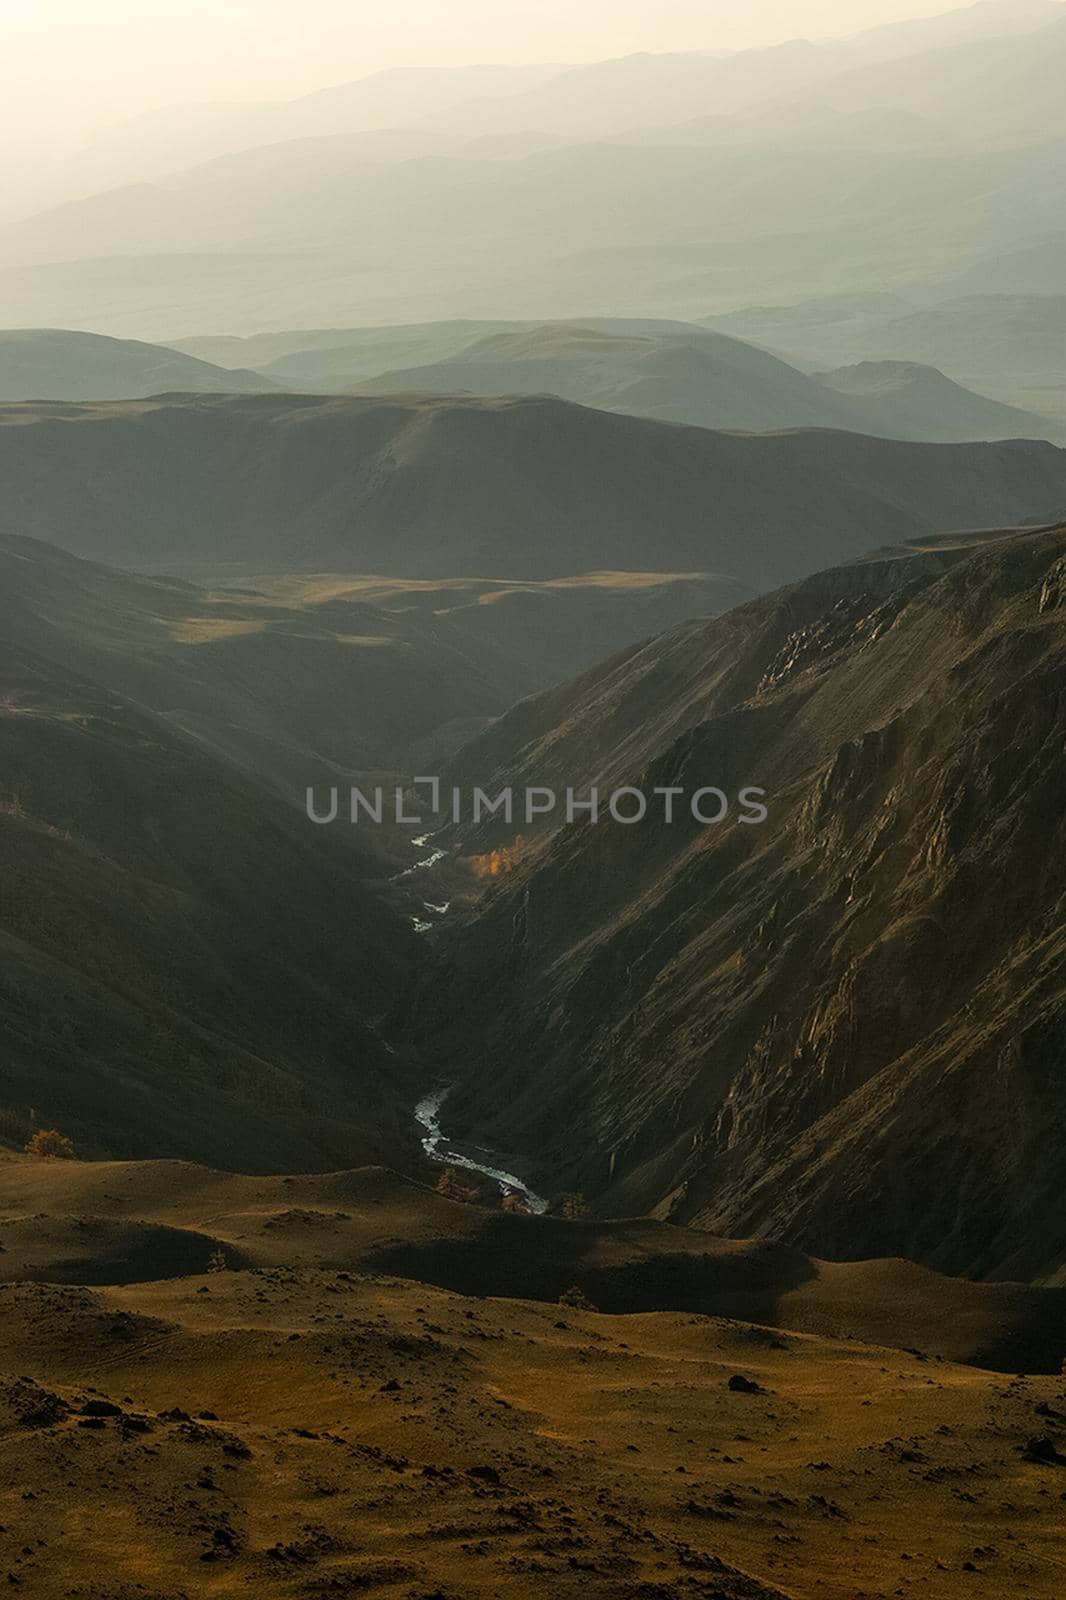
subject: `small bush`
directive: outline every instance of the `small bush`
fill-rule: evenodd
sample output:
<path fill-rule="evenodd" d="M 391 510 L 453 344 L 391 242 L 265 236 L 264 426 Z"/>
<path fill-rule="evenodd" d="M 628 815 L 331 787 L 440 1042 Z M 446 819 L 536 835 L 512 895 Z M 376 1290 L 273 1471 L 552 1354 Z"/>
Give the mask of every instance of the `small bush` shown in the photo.
<path fill-rule="evenodd" d="M 210 1273 L 218 1273 L 228 1270 L 228 1261 L 223 1249 L 219 1247 L 214 1250 L 208 1260 L 207 1271 Z"/>
<path fill-rule="evenodd" d="M 28 1155 L 40 1158 L 65 1159 L 76 1159 L 75 1149 L 71 1140 L 56 1129 L 38 1129 L 25 1144 L 24 1151 Z"/>
<path fill-rule="evenodd" d="M 553 1207 L 553 1214 L 568 1220 L 578 1220 L 589 1215 L 589 1206 L 583 1194 L 579 1192 L 568 1192 L 559 1196 Z"/>
<path fill-rule="evenodd" d="M 558 1302 L 560 1306 L 587 1311 L 597 1311 L 596 1307 L 579 1286 L 573 1285 L 560 1295 Z"/>

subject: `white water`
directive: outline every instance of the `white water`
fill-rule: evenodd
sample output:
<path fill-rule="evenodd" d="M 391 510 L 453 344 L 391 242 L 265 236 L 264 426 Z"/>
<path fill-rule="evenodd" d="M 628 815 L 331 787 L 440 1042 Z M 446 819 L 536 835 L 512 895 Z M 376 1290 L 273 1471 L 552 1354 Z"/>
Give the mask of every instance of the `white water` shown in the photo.
<path fill-rule="evenodd" d="M 504 1194 L 516 1194 L 524 1200 L 532 1213 L 539 1215 L 547 1211 L 548 1201 L 533 1191 L 515 1175 L 473 1157 L 450 1143 L 440 1126 L 440 1112 L 451 1088 L 446 1087 L 432 1092 L 419 1102 L 414 1112 L 416 1122 L 423 1131 L 422 1147 L 432 1161 L 481 1173 L 497 1183 Z M 494 1153 L 470 1146 L 488 1159 Z"/>
<path fill-rule="evenodd" d="M 446 858 L 448 852 L 442 849 L 437 849 L 426 857 L 416 862 L 410 867 L 398 874 L 398 879 L 403 879 L 411 876 L 415 873 L 432 867 L 438 862 Z"/>

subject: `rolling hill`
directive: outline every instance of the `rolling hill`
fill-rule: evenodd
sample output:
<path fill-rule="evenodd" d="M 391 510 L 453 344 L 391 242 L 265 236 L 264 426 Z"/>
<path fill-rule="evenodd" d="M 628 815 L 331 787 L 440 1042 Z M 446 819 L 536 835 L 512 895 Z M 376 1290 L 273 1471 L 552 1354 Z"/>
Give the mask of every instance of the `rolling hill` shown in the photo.
<path fill-rule="evenodd" d="M 273 387 L 271 381 L 250 370 L 225 369 L 169 348 L 78 331 L 47 328 L 0 330 L 0 401 L 124 399 L 142 398 L 166 392 L 213 393 L 260 393 Z"/>
<path fill-rule="evenodd" d="M 756 431 L 804 427 L 840 428 L 887 437 L 934 441 L 1046 436 L 1046 419 L 969 393 L 934 369 L 881 363 L 810 377 L 754 346 L 692 328 L 624 334 L 563 324 L 489 334 L 451 358 L 425 365 L 377 373 L 352 385 L 352 392 L 377 395 L 403 391 L 487 396 L 550 393 L 587 406 L 705 427 Z"/>
<path fill-rule="evenodd" d="M 535 834 L 474 913 L 439 936 L 444 969 L 425 996 L 425 1022 L 459 1087 L 448 1101 L 453 1134 L 525 1155 L 536 1187 L 582 1187 L 607 1212 L 648 1211 L 725 1234 L 781 1237 L 828 1258 L 895 1254 L 970 1275 L 1051 1280 L 1066 1264 L 1060 1207 L 1064 996 L 1061 793 L 1065 779 L 1061 736 L 1066 530 L 966 540 L 833 570 L 705 624 L 690 624 L 519 707 L 459 754 L 450 777 L 461 784 L 638 785 L 758 785 L 768 792 L 764 827 L 665 825 L 656 810 L 634 827 L 575 825 Z M 501 822 L 455 844 L 479 852 L 509 836 Z"/>
<path fill-rule="evenodd" d="M 552 399 L 335 399 L 267 395 L 165 399 L 117 404 L 0 407 L 0 462 L 8 530 L 55 542 L 77 554 L 117 564 L 194 571 L 359 571 L 411 577 L 482 576 L 543 579 L 591 571 L 703 572 L 761 590 L 883 543 L 939 531 L 1047 518 L 1066 500 L 1066 453 L 1040 442 L 925 446 L 830 432 L 731 435 L 604 413 Z"/>

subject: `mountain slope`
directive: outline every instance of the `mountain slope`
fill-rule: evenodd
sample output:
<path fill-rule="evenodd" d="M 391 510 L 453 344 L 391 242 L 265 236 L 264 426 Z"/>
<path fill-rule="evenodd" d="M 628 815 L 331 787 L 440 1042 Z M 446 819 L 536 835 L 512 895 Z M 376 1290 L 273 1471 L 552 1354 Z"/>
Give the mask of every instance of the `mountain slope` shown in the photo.
<path fill-rule="evenodd" d="M 374 862 L 340 838 L 324 840 L 299 813 L 145 709 L 5 637 L 2 653 L 0 853 L 2 861 L 0 1045 L 5 1063 L 0 1100 L 0 1138 L 21 1145 L 36 1122 L 66 1131 L 82 1155 L 191 1155 L 209 1150 L 238 1168 L 314 1167 L 391 1152 L 405 1160 L 409 1143 L 397 1069 L 377 1036 L 375 1019 L 394 1002 L 413 954 L 410 932 L 371 892 Z"/>
<path fill-rule="evenodd" d="M 0 401 L 51 400 L 137 399 L 166 392 L 213 393 L 263 392 L 274 387 L 270 380 L 248 370 L 222 368 L 177 351 L 132 340 L 118 340 L 91 333 L 49 328 L 0 330 Z"/>
<path fill-rule="evenodd" d="M 446 972 L 426 1002 L 427 1025 L 443 1048 L 440 1072 L 458 1076 L 453 1131 L 533 1160 L 532 1178 L 586 1188 L 608 1212 L 648 1208 L 728 1235 L 771 1234 L 832 1258 L 898 1253 L 950 1271 L 1025 1278 L 1054 1276 L 1066 1258 L 1060 1205 L 1066 1094 L 1059 1068 L 1066 1025 L 1062 811 L 1066 529 L 830 571 L 708 624 L 692 624 L 520 708 L 462 754 L 454 773 L 462 782 L 671 785 L 763 786 L 771 813 L 764 827 L 665 825 L 654 810 L 636 827 L 572 825 L 534 841 L 466 923 L 445 939 Z"/>
<path fill-rule="evenodd" d="M 519 698 L 591 664 L 633 640 L 748 598 L 741 588 L 698 574 L 601 574 L 543 585 L 466 580 L 414 584 L 337 573 L 294 578 L 257 576 L 254 584 L 210 589 L 182 581 L 144 577 L 85 561 L 38 541 L 0 536 L 0 585 L 6 638 L 44 662 L 79 675 L 166 718 L 169 724 L 301 805 L 307 786 L 394 769 L 407 775 L 421 767 L 422 753 L 448 751 Z"/>
<path fill-rule="evenodd" d="M 723 434 L 590 410 L 555 400 L 331 399 L 260 396 L 183 398 L 120 405 L 0 407 L 0 472 L 6 484 L 5 512 L 10 530 L 52 540 L 76 553 L 127 565 L 199 568 L 226 562 L 255 571 L 285 568 L 441 577 L 472 574 L 541 579 L 588 571 L 708 571 L 760 590 L 883 543 L 937 531 L 1046 518 L 1066 500 L 1066 452 L 1035 442 L 938 446 L 899 443 L 843 433 Z"/>

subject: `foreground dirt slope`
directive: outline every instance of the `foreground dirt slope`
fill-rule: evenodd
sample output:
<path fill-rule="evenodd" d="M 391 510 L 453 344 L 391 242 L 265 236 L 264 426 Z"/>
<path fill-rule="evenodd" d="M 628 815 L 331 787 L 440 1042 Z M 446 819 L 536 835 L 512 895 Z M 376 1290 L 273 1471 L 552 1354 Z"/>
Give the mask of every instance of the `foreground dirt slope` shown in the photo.
<path fill-rule="evenodd" d="M 397 1279 L 277 1267 L 107 1290 L 27 1284 L 0 1287 L 0 1333 L 8 1375 L 0 1383 L 0 1574 L 17 1594 L 99 1600 L 227 1595 L 380 1596 L 384 1600 L 494 1600 L 503 1597 L 606 1597 L 612 1600 L 876 1600 L 889 1596 L 1061 1597 L 1066 1581 L 1062 1536 L 1062 1466 L 1026 1457 L 1028 1443 L 1066 1420 L 1066 1392 L 1057 1378 L 1019 1380 L 855 1343 L 772 1333 L 743 1323 L 679 1314 L 607 1316 L 529 1302 L 469 1299 Z"/>

